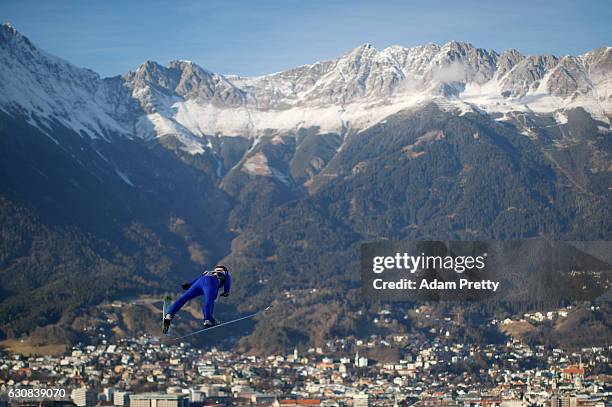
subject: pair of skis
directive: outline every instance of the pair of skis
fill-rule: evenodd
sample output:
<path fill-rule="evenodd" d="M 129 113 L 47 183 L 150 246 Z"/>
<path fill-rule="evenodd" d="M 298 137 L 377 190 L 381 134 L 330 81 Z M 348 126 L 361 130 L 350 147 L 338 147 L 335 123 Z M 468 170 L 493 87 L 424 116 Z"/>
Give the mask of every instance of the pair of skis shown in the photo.
<path fill-rule="evenodd" d="M 175 340 L 179 340 L 187 337 L 192 336 L 205 331 L 209 331 L 220 327 L 225 326 L 244 320 L 251 318 L 270 309 L 272 305 L 270 305 L 264 309 L 233 320 L 222 323 L 198 330 L 182 336 L 173 339 Z M 164 320 L 166 313 L 167 309 L 169 308 L 172 302 L 170 296 L 166 296 L 163 303 L 162 322 L 162 332 L 165 328 Z M 167 336 L 171 336 L 170 330 L 163 333 Z"/>

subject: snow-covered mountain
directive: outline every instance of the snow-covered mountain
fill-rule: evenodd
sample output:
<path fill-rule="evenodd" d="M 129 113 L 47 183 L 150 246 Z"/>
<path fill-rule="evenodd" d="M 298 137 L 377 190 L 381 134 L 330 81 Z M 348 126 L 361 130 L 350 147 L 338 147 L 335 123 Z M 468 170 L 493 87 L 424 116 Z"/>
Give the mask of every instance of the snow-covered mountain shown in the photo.
<path fill-rule="evenodd" d="M 43 130 L 59 123 L 91 137 L 108 138 L 117 135 L 147 139 L 172 135 L 179 139 L 184 149 L 194 154 L 203 152 L 208 143 L 203 136 L 239 136 L 255 138 L 263 134 L 295 133 L 300 129 L 315 129 L 321 133 L 343 133 L 365 129 L 394 113 L 434 101 L 446 110 L 497 112 L 505 114 L 518 111 L 554 114 L 558 121 L 563 121 L 566 108 L 582 107 L 594 117 L 609 124 L 612 112 L 612 47 L 599 48 L 579 56 L 525 56 L 513 49 L 500 54 L 459 42 L 451 42 L 441 46 L 431 44 L 410 48 L 394 46 L 379 50 L 368 44 L 358 47 L 337 59 L 303 66 L 287 71 L 252 78 L 224 75 L 210 72 L 189 61 L 172 61 L 166 67 L 149 60 L 121 77 L 105 78 L 41 51 L 9 24 L 0 26 L 0 109 L 13 114 L 22 114 Z"/>
<path fill-rule="evenodd" d="M 6 22 L 0 28 L 0 108 L 8 113 L 24 115 L 31 124 L 35 124 L 48 134 L 49 127 L 55 123 L 59 123 L 91 137 L 104 137 L 112 133 L 127 133 L 128 129 L 120 124 L 128 100 L 114 100 L 122 87 L 118 79 L 102 79 L 93 71 L 77 67 L 57 57 L 50 55 L 34 46 L 29 40 Z"/>

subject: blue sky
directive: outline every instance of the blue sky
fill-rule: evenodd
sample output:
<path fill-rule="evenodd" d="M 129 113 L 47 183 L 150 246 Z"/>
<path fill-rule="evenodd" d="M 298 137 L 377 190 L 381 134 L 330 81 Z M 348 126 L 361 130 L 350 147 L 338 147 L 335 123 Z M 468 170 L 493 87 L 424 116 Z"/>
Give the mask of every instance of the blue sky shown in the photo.
<path fill-rule="evenodd" d="M 440 44 L 453 40 L 468 41 L 477 46 L 500 51 L 509 48 L 516 48 L 527 54 L 578 54 L 599 46 L 612 45 L 612 5 L 608 0 L 538 1 L 454 1 L 440 0 L 418 1 L 315 1 L 184 1 L 180 0 L 148 1 L 59 1 L 2 0 L 0 7 L 0 20 L 10 22 L 38 46 L 75 64 L 93 69 L 104 76 L 121 74 L 148 59 L 165 64 L 172 59 L 187 59 L 213 71 L 227 74 L 254 75 L 274 72 L 316 61 L 334 58 L 359 45 L 368 42 L 380 49 L 390 45 L 412 46 L 432 42 Z"/>

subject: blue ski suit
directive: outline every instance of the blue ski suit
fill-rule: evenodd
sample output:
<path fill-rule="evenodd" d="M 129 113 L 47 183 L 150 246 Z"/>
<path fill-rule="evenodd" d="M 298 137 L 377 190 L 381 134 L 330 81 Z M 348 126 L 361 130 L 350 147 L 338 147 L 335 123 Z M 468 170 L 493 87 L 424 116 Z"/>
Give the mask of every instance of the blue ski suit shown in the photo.
<path fill-rule="evenodd" d="M 224 294 L 229 294 L 231 283 L 229 272 L 225 272 L 225 278 L 218 277 L 213 271 L 205 271 L 202 275 L 196 278 L 189 283 L 190 287 L 186 290 L 182 296 L 173 303 L 167 311 L 174 316 L 183 307 L 185 303 L 199 296 L 204 295 L 203 312 L 205 320 L 209 320 L 214 323 L 216 322 L 213 316 L 214 308 L 214 302 L 218 296 L 219 288 L 223 279 L 223 284 Z"/>

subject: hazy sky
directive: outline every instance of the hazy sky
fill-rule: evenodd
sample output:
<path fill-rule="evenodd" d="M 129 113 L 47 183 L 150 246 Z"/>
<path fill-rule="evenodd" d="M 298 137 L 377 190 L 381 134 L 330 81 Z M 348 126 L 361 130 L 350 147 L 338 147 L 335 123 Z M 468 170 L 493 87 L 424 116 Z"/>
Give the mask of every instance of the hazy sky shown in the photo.
<path fill-rule="evenodd" d="M 149 59 L 165 64 L 174 59 L 191 60 L 210 70 L 227 74 L 255 75 L 274 72 L 317 61 L 334 58 L 367 41 L 380 49 L 390 45 L 414 46 L 430 42 L 441 44 L 453 40 L 468 41 L 479 47 L 502 51 L 508 48 L 516 48 L 526 54 L 578 54 L 597 47 L 612 44 L 612 2 L 606 0 L 538 1 L 446 1 L 442 0 L 410 1 L 332 1 L 183 1 L 179 0 L 149 1 L 55 1 L 1 0 L 0 19 L 11 23 L 38 46 L 75 64 L 93 69 L 105 76 L 121 74 Z"/>

